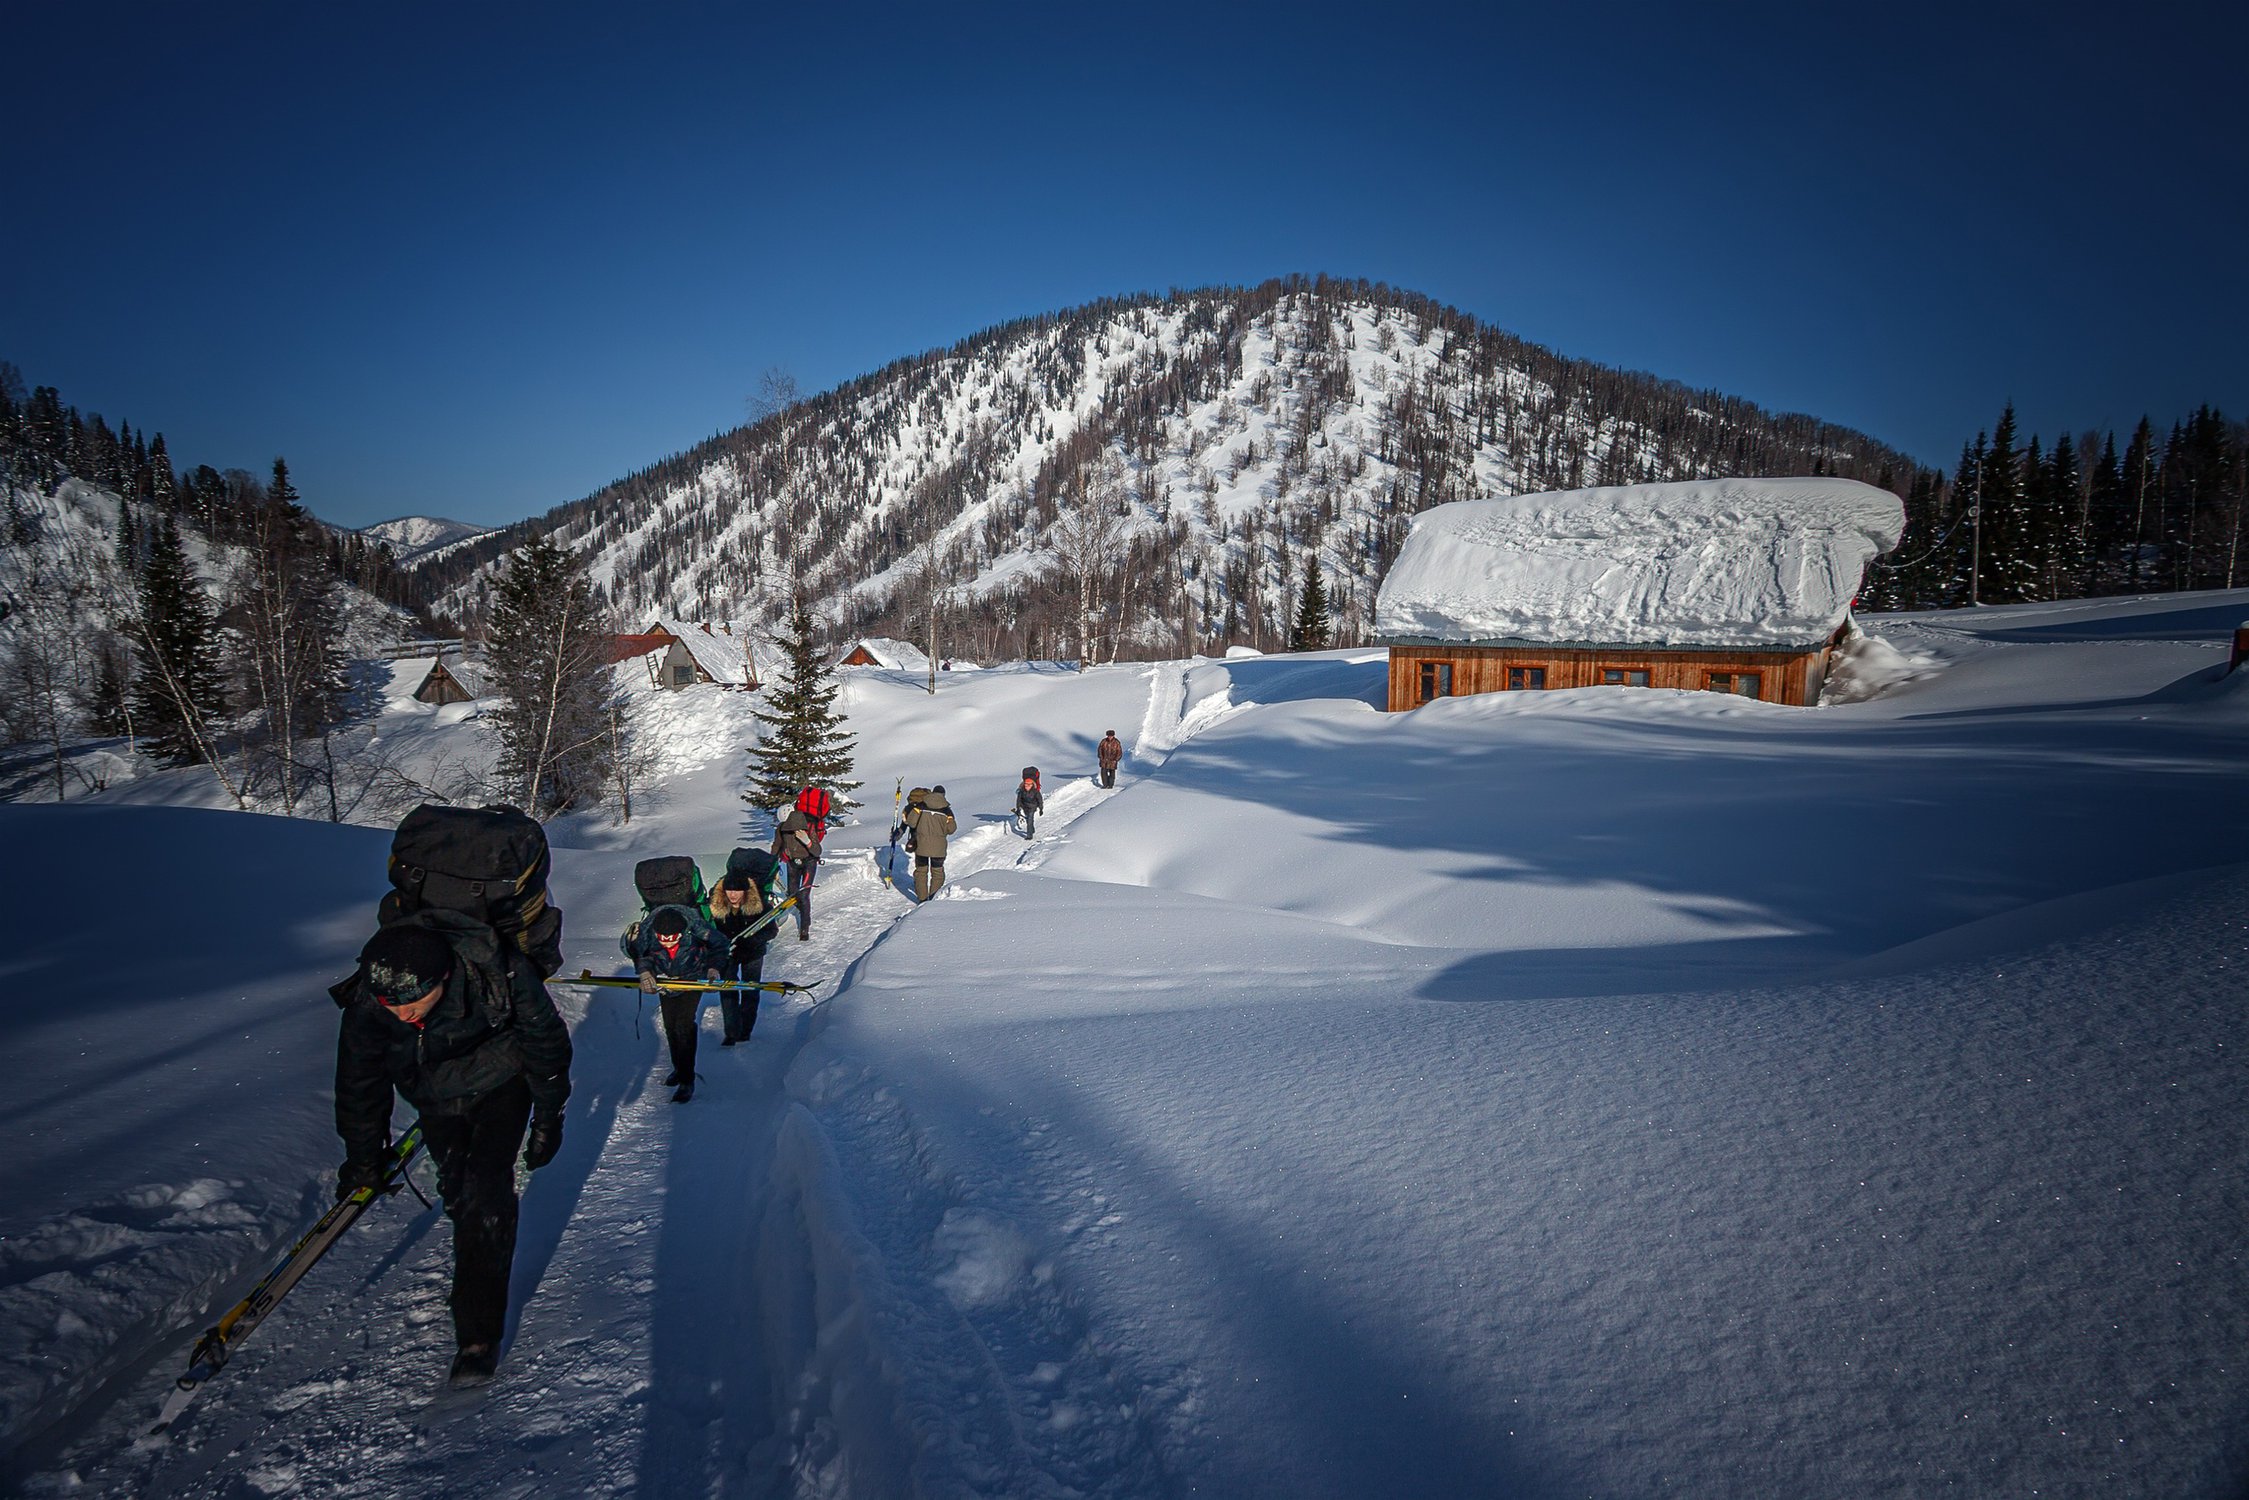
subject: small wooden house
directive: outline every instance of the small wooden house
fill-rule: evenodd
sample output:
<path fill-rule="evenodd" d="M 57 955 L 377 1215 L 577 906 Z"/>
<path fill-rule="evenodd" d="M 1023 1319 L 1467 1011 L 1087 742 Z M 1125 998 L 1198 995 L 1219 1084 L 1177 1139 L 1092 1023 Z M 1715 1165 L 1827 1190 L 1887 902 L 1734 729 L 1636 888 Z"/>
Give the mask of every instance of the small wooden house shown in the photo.
<path fill-rule="evenodd" d="M 1776 480 L 1707 480 L 1504 497 L 1438 506 L 1418 517 L 1377 598 L 1376 630 L 1390 652 L 1388 708 L 1399 712 L 1441 697 L 1490 692 L 1614 686 L 1718 691 L 1793 706 L 1817 703 L 1831 652 L 1849 629 L 1849 609 L 1869 560 L 1897 546 L 1905 521 L 1896 496 L 1850 479 L 1804 478 Z"/>
<path fill-rule="evenodd" d="M 663 654 L 649 664 L 652 682 L 669 690 L 705 683 L 753 689 L 761 685 L 755 655 L 746 639 L 723 629 L 715 633 L 707 623 L 690 622 L 666 617 L 654 621 L 643 632 L 613 637 L 612 661 Z"/>
<path fill-rule="evenodd" d="M 905 671 L 926 672 L 930 665 L 929 658 L 920 648 L 908 642 L 891 638 L 863 638 L 856 641 L 837 661 L 837 666 L 869 666 Z"/>
<path fill-rule="evenodd" d="M 438 705 L 472 701 L 482 695 L 483 688 L 481 675 L 464 661 L 456 660 L 450 667 L 441 653 L 412 695 L 417 701 Z"/>

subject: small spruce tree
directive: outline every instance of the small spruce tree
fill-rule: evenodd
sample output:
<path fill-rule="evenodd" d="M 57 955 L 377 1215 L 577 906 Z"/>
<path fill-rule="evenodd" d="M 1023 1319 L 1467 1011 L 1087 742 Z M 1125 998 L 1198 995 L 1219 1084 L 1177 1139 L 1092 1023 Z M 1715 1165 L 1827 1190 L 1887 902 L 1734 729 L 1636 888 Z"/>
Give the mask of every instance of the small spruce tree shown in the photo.
<path fill-rule="evenodd" d="M 1289 639 L 1289 651 L 1315 651 L 1328 649 L 1331 643 L 1331 623 L 1321 569 L 1316 558 L 1306 569 L 1297 611 Z"/>
<path fill-rule="evenodd" d="M 143 748 L 171 764 L 188 764 L 204 756 L 211 748 L 203 739 L 203 723 L 224 716 L 225 705 L 218 664 L 218 641 L 214 612 L 188 559 L 176 525 L 168 518 L 153 532 L 139 591 L 137 668 L 134 681 L 134 706 Z"/>
<path fill-rule="evenodd" d="M 787 633 L 779 640 L 788 661 L 783 676 L 771 691 L 768 708 L 755 714 L 762 727 L 760 741 L 749 748 L 749 787 L 742 799 L 756 809 L 772 810 L 788 807 L 801 787 L 816 786 L 829 790 L 839 809 L 856 805 L 847 795 L 862 783 L 849 779 L 854 763 L 854 739 L 844 728 L 846 719 L 831 706 L 840 688 L 815 641 L 812 621 L 800 597 L 794 601 Z"/>

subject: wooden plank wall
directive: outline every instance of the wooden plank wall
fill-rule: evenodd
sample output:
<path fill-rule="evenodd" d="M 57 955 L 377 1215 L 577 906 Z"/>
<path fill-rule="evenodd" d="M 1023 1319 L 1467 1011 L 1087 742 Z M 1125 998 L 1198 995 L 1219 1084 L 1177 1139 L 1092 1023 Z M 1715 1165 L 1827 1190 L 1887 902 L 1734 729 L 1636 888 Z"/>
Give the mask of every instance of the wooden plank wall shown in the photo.
<path fill-rule="evenodd" d="M 1797 652 L 1664 651 L 1635 653 L 1631 648 L 1486 647 L 1449 645 L 1389 647 L 1388 707 L 1393 713 L 1420 706 L 1419 667 L 1424 661 L 1452 664 L 1452 696 L 1507 690 L 1509 667 L 1544 667 L 1546 690 L 1601 685 L 1603 668 L 1648 671 L 1650 687 L 1707 690 L 1710 673 L 1759 673 L 1761 700 L 1798 706 L 1808 702 L 1826 651 L 1818 648 Z"/>

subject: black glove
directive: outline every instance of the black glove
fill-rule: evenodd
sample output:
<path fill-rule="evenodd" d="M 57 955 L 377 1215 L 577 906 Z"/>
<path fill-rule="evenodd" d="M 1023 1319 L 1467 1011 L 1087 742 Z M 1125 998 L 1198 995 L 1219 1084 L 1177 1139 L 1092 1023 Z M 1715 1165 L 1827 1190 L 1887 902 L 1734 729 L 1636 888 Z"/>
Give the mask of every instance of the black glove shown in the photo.
<path fill-rule="evenodd" d="M 336 1197 L 339 1202 L 363 1188 L 382 1190 L 386 1178 L 388 1162 L 383 1158 L 354 1156 L 349 1158 L 338 1168 Z"/>
<path fill-rule="evenodd" d="M 558 1152 L 562 1137 L 563 1124 L 560 1112 L 539 1111 L 534 1113 L 530 1125 L 523 1160 L 527 1169 L 535 1171 L 550 1163 Z"/>

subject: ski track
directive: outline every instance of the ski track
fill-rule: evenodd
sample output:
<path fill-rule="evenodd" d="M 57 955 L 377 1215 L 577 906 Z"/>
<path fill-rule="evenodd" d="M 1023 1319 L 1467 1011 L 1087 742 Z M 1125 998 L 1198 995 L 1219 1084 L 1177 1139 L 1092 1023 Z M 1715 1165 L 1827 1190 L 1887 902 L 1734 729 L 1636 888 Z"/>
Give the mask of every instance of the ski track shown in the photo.
<path fill-rule="evenodd" d="M 669 1066 L 654 1005 L 632 1011 L 633 992 L 556 989 L 577 1047 L 564 1148 L 523 1193 L 509 1335 L 498 1379 L 482 1393 L 447 1392 L 451 1228 L 407 1194 L 375 1207 L 264 1323 L 164 1440 L 142 1437 L 185 1358 L 186 1338 L 110 1392 L 112 1402 L 21 1487 L 26 1495 L 208 1496 L 477 1494 L 482 1500 L 561 1495 L 717 1495 L 751 1500 L 919 1489 L 936 1471 L 997 1481 L 999 1493 L 1053 1495 L 1146 1490 L 1155 1470 L 1128 1385 L 1112 1375 L 1058 1287 L 1012 1305 L 976 1309 L 975 1278 L 1033 1253 L 1023 1233 L 919 1156 L 913 1125 L 875 1080 L 817 1080 L 822 1123 L 784 1094 L 784 1080 L 851 965 L 912 909 L 910 861 L 856 850 L 822 865 L 810 941 L 784 916 L 765 977 L 819 985 L 819 996 L 768 996 L 749 1044 L 719 1048 L 716 1000 L 702 1006 L 696 1099 L 676 1106 L 658 1080 Z M 988 895 L 956 883 L 983 870 L 1043 865 L 1076 819 L 1116 794 L 1086 775 L 1050 789 L 1036 839 L 1024 841 L 1011 820 L 974 827 L 950 842 L 945 900 Z M 1223 691 L 1188 713 L 1183 664 L 1151 668 L 1147 709 L 1119 781 L 1145 774 L 1228 707 Z M 839 1125 L 878 1144 L 854 1153 L 900 1170 L 889 1182 L 842 1184 L 823 1130 Z M 1040 1211 L 1098 1233 L 1106 1200 L 1081 1173 L 1067 1202 Z M 1035 1426 L 1059 1472 L 1024 1471 L 1025 1429 Z M 616 967 L 599 941 L 570 950 L 564 970 Z M 909 1433 L 898 1453 L 869 1452 L 868 1430 Z M 213 1315 L 268 1267 L 255 1261 Z M 852 1201 L 893 1205 L 861 1223 Z M 415 1175 L 434 1201 L 434 1174 L 424 1159 Z M 620 868 L 650 850 L 610 851 Z"/>

